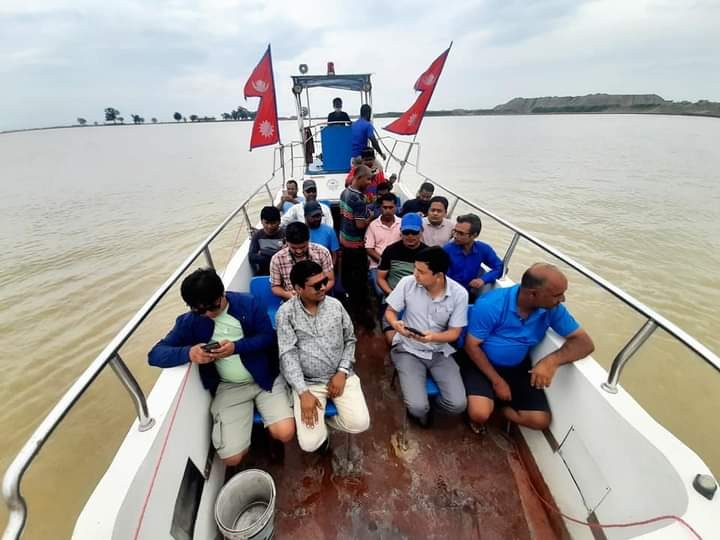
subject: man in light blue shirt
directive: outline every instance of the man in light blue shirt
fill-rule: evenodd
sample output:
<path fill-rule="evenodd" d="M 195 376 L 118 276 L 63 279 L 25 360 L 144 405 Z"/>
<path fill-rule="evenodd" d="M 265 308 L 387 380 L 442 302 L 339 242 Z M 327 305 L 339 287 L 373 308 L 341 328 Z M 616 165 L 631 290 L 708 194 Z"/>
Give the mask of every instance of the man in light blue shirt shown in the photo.
<path fill-rule="evenodd" d="M 594 346 L 590 337 L 575 320 L 563 304 L 568 283 L 566 277 L 553 265 L 538 262 L 523 274 L 521 284 L 508 288 L 496 289 L 478 299 L 473 309 L 464 348 L 470 362 L 461 362 L 463 377 L 468 397 L 468 412 L 471 422 L 484 425 L 494 408 L 495 401 L 500 402 L 504 416 L 511 421 L 540 431 L 548 426 L 551 419 L 549 407 L 543 389 L 549 386 L 559 366 L 575 361 L 592 353 Z M 530 349 L 544 339 L 549 327 L 565 339 L 565 343 L 558 349 L 538 361 L 533 368 L 529 358 Z"/>
<path fill-rule="evenodd" d="M 321 205 L 316 201 L 310 201 L 305 203 L 304 207 L 305 221 L 309 229 L 310 238 L 310 242 L 324 246 L 331 254 L 334 267 L 337 262 L 337 254 L 340 248 L 338 239 L 334 229 L 326 224 L 322 223 L 323 215 L 323 211 Z"/>
<path fill-rule="evenodd" d="M 466 397 L 458 366 L 452 356 L 455 350 L 450 344 L 456 341 L 467 322 L 468 294 L 459 284 L 445 277 L 450 262 L 447 254 L 440 246 L 421 249 L 416 258 L 414 274 L 401 279 L 387 298 L 386 319 L 395 332 L 391 356 L 397 370 L 404 401 L 410 417 L 424 427 L 428 427 L 430 407 L 426 390 L 426 380 L 429 371 L 441 392 L 436 404 L 449 414 L 460 414 L 466 409 Z M 398 318 L 403 311 L 402 320 Z"/>

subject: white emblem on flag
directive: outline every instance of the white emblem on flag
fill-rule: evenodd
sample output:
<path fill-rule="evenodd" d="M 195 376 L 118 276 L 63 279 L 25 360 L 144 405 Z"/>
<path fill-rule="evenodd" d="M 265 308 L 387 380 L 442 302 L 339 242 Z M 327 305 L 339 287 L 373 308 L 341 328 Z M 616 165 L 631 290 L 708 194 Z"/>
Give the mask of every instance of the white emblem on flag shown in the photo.
<path fill-rule="evenodd" d="M 431 73 L 424 77 L 423 81 L 427 86 L 431 85 L 435 82 L 436 78 L 434 74 L 432 73 Z"/>
<path fill-rule="evenodd" d="M 260 93 L 263 93 L 268 90 L 269 86 L 269 85 L 266 81 L 262 80 L 257 80 L 252 82 L 252 85 L 255 90 Z"/>
<path fill-rule="evenodd" d="M 409 116 L 408 121 L 408 125 L 412 126 L 413 125 L 416 123 L 418 117 L 417 113 L 413 113 Z"/>
<path fill-rule="evenodd" d="M 258 129 L 260 133 L 263 137 L 268 138 L 272 137 L 273 133 L 274 133 L 274 129 L 272 125 L 269 121 L 265 120 L 266 121 L 261 122 Z"/>

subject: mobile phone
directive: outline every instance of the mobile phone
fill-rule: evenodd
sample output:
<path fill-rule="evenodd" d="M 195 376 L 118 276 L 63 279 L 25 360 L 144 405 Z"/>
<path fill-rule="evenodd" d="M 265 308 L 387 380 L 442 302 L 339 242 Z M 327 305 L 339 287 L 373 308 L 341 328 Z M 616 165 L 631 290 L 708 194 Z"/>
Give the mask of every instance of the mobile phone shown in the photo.
<path fill-rule="evenodd" d="M 425 335 L 425 333 L 418 330 L 414 328 L 406 326 L 405 329 L 410 332 L 416 335 L 424 337 Z"/>
<path fill-rule="evenodd" d="M 221 346 L 219 342 L 215 341 L 210 341 L 210 342 L 202 346 L 202 349 L 206 352 L 211 352 Z"/>

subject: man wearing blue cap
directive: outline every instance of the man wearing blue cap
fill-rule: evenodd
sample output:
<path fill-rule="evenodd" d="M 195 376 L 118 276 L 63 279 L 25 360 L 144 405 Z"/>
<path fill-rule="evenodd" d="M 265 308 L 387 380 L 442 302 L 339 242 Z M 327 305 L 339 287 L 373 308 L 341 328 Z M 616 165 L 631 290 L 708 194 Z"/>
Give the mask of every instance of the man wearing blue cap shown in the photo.
<path fill-rule="evenodd" d="M 401 240 L 386 247 L 382 254 L 377 274 L 377 284 L 386 294 L 390 294 L 400 280 L 404 277 L 413 273 L 416 256 L 420 249 L 427 247 L 422 241 L 422 234 L 423 228 L 422 217 L 418 214 L 413 213 L 405 215 L 402 219 L 400 227 L 401 235 Z"/>

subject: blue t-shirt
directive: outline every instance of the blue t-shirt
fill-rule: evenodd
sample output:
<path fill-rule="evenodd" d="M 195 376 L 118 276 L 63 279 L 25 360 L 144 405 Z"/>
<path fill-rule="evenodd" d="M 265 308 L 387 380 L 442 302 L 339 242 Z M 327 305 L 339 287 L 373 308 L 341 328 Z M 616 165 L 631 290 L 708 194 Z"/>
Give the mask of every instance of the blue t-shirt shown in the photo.
<path fill-rule="evenodd" d="M 363 149 L 367 148 L 369 137 L 374 134 L 373 126 L 371 122 L 369 122 L 363 118 L 360 118 L 353 122 L 351 127 L 352 145 L 352 157 L 361 156 Z"/>
<path fill-rule="evenodd" d="M 309 228 L 310 236 L 310 242 L 321 245 L 328 249 L 331 252 L 335 252 L 339 250 L 339 243 L 334 229 L 327 225 L 321 223 L 319 227 L 315 229 Z"/>
<path fill-rule="evenodd" d="M 493 283 L 502 276 L 503 268 L 503 264 L 501 259 L 497 255 L 491 246 L 483 242 L 475 241 L 470 252 L 466 254 L 463 247 L 451 240 L 444 246 L 444 250 L 450 255 L 451 263 L 447 276 L 461 284 L 467 289 L 469 288 L 469 282 L 478 277 L 480 277 L 487 284 Z M 483 274 L 481 265 L 483 263 L 491 269 Z"/>
<path fill-rule="evenodd" d="M 481 347 L 492 364 L 500 366 L 514 366 L 520 364 L 526 357 L 530 349 L 543 339 L 547 330 L 551 328 L 564 338 L 581 327 L 562 303 L 551 309 L 539 308 L 532 312 L 526 320 L 519 317 L 517 310 L 517 298 L 520 284 L 512 287 L 495 289 L 480 297 L 473 308 L 468 329 L 469 334 L 482 341 Z"/>

